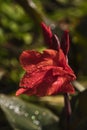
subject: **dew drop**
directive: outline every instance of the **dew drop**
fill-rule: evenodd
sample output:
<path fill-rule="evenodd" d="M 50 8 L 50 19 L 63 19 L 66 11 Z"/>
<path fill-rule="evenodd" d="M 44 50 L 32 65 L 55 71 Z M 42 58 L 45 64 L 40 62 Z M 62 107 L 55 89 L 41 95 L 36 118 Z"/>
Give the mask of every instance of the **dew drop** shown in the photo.
<path fill-rule="evenodd" d="M 35 120 L 35 116 L 33 114 L 31 117 L 32 120 Z"/>
<path fill-rule="evenodd" d="M 19 107 L 15 107 L 14 111 L 15 113 L 20 114 Z"/>
<path fill-rule="evenodd" d="M 39 113 L 39 111 L 37 109 L 35 112 L 35 115 L 38 115 Z"/>
<path fill-rule="evenodd" d="M 13 105 L 9 105 L 9 109 L 14 109 L 14 106 Z"/>
<path fill-rule="evenodd" d="M 24 117 L 28 117 L 29 114 L 27 113 L 23 114 L 26 116 Z"/>
<path fill-rule="evenodd" d="M 41 124 L 40 123 L 38 120 L 34 120 L 33 123 L 37 125 Z"/>

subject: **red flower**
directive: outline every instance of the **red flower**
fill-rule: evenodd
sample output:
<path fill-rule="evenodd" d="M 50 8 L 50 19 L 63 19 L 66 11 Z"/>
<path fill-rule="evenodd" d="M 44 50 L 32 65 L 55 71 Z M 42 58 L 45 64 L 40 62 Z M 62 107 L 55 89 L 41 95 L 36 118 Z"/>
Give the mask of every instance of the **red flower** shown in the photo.
<path fill-rule="evenodd" d="M 71 82 L 72 81 L 75 79 L 75 76 L 72 70 L 67 63 L 65 56 L 62 50 L 61 51 L 60 47 L 58 51 L 50 49 L 43 51 L 43 53 L 28 50 L 23 52 L 20 57 L 20 62 L 23 68 L 26 72 L 22 79 L 21 79 L 20 83 L 20 87 L 18 91 L 17 90 L 16 95 L 24 94 L 40 96 L 50 95 L 54 95 L 60 93 L 72 93 L 74 92 L 74 88 L 72 87 Z"/>
<path fill-rule="evenodd" d="M 41 25 L 43 32 L 44 38 L 46 43 L 51 49 L 44 50 L 43 53 L 37 52 L 38 51 L 28 50 L 23 52 L 20 57 L 20 62 L 23 68 L 26 72 L 20 82 L 20 87 L 18 91 L 17 90 L 16 95 L 24 94 L 41 96 L 52 95 L 54 95 L 60 93 L 73 93 L 74 91 L 74 89 L 71 84 L 71 81 L 75 80 L 76 77 L 75 77 L 74 73 L 68 64 L 66 57 L 67 54 L 69 49 L 68 33 L 66 33 L 63 37 L 64 39 L 62 49 L 60 48 L 60 44 L 57 36 L 52 34 L 51 29 L 48 27 L 43 23 L 41 23 Z"/>

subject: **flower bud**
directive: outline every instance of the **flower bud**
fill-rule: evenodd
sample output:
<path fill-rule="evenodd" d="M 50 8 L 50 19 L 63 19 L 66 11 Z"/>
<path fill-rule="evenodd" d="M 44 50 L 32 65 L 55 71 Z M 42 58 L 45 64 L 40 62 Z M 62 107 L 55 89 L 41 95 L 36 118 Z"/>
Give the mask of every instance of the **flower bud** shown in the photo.
<path fill-rule="evenodd" d="M 60 48 L 60 42 L 57 36 L 54 34 L 52 37 L 52 43 L 51 48 L 55 50 L 59 50 Z"/>
<path fill-rule="evenodd" d="M 69 31 L 67 30 L 65 30 L 61 39 L 61 48 L 63 51 L 66 57 L 69 51 L 69 45 L 70 47 L 69 38 Z"/>

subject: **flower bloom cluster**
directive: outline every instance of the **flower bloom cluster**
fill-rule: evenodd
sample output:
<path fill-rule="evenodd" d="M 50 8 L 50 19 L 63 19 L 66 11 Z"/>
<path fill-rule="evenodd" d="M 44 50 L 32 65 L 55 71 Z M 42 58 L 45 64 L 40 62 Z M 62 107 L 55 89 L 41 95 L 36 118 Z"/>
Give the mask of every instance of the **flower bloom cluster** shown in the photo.
<path fill-rule="evenodd" d="M 57 36 L 53 34 L 52 33 L 50 28 L 48 27 L 43 23 L 41 23 L 41 25 L 44 37 L 46 44 L 48 44 L 49 47 L 50 48 L 45 50 L 41 53 L 37 51 L 33 50 L 29 50 L 23 51 L 21 55 L 20 56 L 20 63 L 25 71 L 26 71 L 20 82 L 19 86 L 20 86 L 19 90 L 17 90 L 16 95 L 25 94 L 29 95 L 44 96 L 51 95 L 55 95 L 59 93 L 74 93 L 74 89 L 71 83 L 76 78 L 74 73 L 73 71 L 68 64 L 66 57 L 67 54 L 69 49 L 69 43 L 68 45 L 69 40 L 67 40 L 68 32 L 65 32 L 64 37 L 65 35 L 63 44 L 65 44 L 61 46 Z M 61 40 L 63 41 L 63 39 Z"/>

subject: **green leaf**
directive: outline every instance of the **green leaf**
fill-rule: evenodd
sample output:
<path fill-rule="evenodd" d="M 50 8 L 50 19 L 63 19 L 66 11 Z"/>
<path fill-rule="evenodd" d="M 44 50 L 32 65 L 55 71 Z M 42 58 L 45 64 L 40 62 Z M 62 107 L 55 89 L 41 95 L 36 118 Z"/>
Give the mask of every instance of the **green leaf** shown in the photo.
<path fill-rule="evenodd" d="M 13 97 L 9 96 L 9 97 L 4 95 L 0 95 L 0 102 L 1 108 L 4 112 L 6 116 L 6 117 L 10 124 L 14 129 L 21 130 L 43 130 L 41 129 L 45 130 L 49 128 L 50 130 L 54 130 L 54 126 L 55 128 L 55 130 L 59 129 L 58 128 L 58 121 L 59 121 L 57 116 L 55 116 L 52 112 L 45 108 L 42 108 L 39 106 L 34 105 L 30 103 L 25 102 L 22 100 L 16 97 Z"/>

